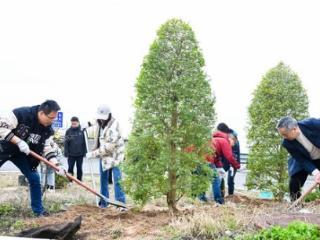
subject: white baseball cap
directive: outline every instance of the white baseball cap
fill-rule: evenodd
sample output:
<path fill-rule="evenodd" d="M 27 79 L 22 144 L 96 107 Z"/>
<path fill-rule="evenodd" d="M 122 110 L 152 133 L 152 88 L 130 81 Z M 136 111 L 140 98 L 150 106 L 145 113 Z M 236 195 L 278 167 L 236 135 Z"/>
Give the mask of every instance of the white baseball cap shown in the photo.
<path fill-rule="evenodd" d="M 96 116 L 96 120 L 97 119 L 107 120 L 109 116 L 109 115 L 111 112 L 111 110 L 109 106 L 104 104 L 105 105 L 100 105 L 97 110 Z"/>

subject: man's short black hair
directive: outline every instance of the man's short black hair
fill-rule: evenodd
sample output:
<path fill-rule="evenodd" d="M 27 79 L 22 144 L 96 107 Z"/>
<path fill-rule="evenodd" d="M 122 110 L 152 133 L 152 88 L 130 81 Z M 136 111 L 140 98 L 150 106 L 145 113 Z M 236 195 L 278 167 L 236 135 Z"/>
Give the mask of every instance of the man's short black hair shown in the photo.
<path fill-rule="evenodd" d="M 71 119 L 71 122 L 79 122 L 79 118 L 75 116 L 74 115 Z"/>
<path fill-rule="evenodd" d="M 217 127 L 217 131 L 218 130 L 222 132 L 227 133 L 228 134 L 233 132 L 231 130 L 228 126 L 228 125 L 222 122 L 223 123 L 219 123 Z"/>
<path fill-rule="evenodd" d="M 47 115 L 48 115 L 52 112 L 57 112 L 61 109 L 57 102 L 53 100 L 47 100 L 41 104 L 38 111 L 42 111 Z"/>

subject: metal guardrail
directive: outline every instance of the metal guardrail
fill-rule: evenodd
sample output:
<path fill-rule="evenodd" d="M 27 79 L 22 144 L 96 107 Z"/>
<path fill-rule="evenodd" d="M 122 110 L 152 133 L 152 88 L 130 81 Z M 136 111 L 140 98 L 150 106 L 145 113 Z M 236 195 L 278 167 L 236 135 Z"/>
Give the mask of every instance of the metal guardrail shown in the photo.
<path fill-rule="evenodd" d="M 241 153 L 240 156 L 240 163 L 242 164 L 246 164 L 248 159 L 248 154 L 246 153 Z"/>

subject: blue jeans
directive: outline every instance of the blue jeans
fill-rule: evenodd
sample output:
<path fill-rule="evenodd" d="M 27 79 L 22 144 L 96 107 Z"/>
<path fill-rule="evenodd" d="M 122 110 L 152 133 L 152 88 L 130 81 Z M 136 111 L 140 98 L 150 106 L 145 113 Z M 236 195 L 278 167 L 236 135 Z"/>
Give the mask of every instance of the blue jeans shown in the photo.
<path fill-rule="evenodd" d="M 29 184 L 30 191 L 31 205 L 32 211 L 37 215 L 39 215 L 43 213 L 44 209 L 42 203 L 41 187 L 39 174 L 36 169 L 32 169 L 29 163 L 29 161 L 26 155 L 19 154 L 19 155 L 14 158 L 10 159 L 11 162 L 16 166 L 17 166 L 27 179 Z M 2 162 L 0 166 L 1 168 L 1 165 L 5 162 Z"/>
<path fill-rule="evenodd" d="M 55 171 L 50 167 L 46 166 L 43 164 L 41 164 L 40 167 L 40 176 L 41 186 L 44 187 L 50 186 L 55 187 Z"/>
<path fill-rule="evenodd" d="M 212 184 L 212 190 L 215 202 L 220 203 L 218 204 L 223 204 L 224 202 L 224 198 L 221 191 L 221 185 L 222 181 L 221 177 L 216 174 L 216 175 L 217 176 L 213 177 Z M 213 169 L 217 169 L 216 168 L 212 163 L 211 166 Z"/>
<path fill-rule="evenodd" d="M 212 191 L 215 202 L 220 203 L 218 204 L 222 204 L 224 203 L 224 199 L 221 193 L 221 178 L 218 176 L 214 176 L 212 180 Z M 206 196 L 205 193 L 201 193 L 198 198 L 202 201 L 206 202 L 208 201 Z M 209 164 L 210 168 L 212 168 L 213 172 L 215 172 L 216 168 L 214 164 Z"/>
<path fill-rule="evenodd" d="M 102 162 L 100 159 L 100 193 L 108 198 L 109 198 L 108 182 L 110 170 L 111 172 L 112 170 L 114 189 L 115 195 L 115 199 L 118 201 L 125 203 L 126 199 L 125 200 L 125 195 L 120 185 L 121 176 L 121 172 L 119 168 L 120 167 L 114 167 L 105 171 L 103 171 L 102 166 Z M 99 201 L 99 206 L 103 208 L 109 205 L 106 203 L 102 198 L 100 202 Z"/>

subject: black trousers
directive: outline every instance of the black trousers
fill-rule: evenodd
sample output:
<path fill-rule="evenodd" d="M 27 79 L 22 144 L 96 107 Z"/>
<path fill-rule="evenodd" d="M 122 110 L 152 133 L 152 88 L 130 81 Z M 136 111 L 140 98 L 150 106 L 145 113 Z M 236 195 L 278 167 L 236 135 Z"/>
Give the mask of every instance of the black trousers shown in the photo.
<path fill-rule="evenodd" d="M 289 185 L 290 197 L 291 201 L 295 201 L 297 199 L 301 196 L 301 189 L 304 185 L 306 181 L 309 174 L 305 171 L 303 170 L 291 176 L 289 180 Z M 319 170 L 320 168 L 320 160 L 313 160 L 313 162 L 316 166 Z"/>
<path fill-rule="evenodd" d="M 76 157 L 70 156 L 68 158 L 68 173 L 74 175 L 73 168 L 74 170 L 74 166 L 76 163 L 77 171 L 77 179 L 81 181 L 82 181 L 83 172 L 82 168 L 83 162 L 83 156 Z"/>
<path fill-rule="evenodd" d="M 292 202 L 299 198 L 301 195 L 301 189 L 305 183 L 308 176 L 308 172 L 304 171 L 301 171 L 295 174 L 290 177 L 289 184 L 290 198 Z"/>

